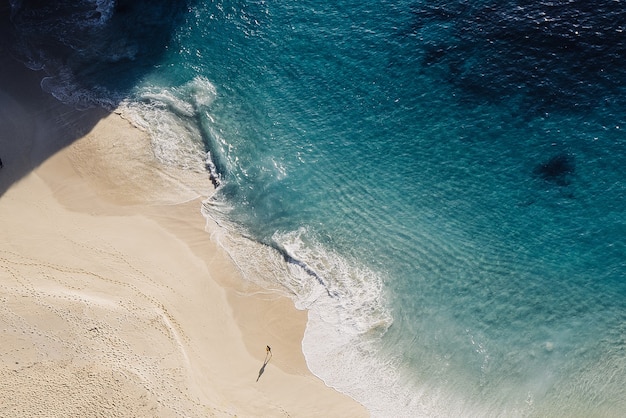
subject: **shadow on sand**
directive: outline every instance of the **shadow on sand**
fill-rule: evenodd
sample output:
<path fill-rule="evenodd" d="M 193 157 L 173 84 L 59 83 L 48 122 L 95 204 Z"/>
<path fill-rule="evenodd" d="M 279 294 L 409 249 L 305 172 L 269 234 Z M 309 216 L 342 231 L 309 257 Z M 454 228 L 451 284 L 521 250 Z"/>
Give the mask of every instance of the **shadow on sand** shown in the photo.
<path fill-rule="evenodd" d="M 258 382 L 262 374 L 264 373 L 265 369 L 265 368 L 271 359 L 272 358 L 272 354 L 271 350 L 269 346 L 267 346 L 266 352 L 266 356 L 263 365 L 259 371 L 258 377 L 257 377 L 256 381 Z"/>
<path fill-rule="evenodd" d="M 97 123 L 114 109 L 133 86 L 159 63 L 180 21 L 188 12 L 187 1 L 174 2 L 167 0 L 117 0 L 112 14 L 103 25 L 92 27 L 71 23 L 75 16 L 84 17 L 86 21 L 102 19 L 99 11 L 91 10 L 87 3 L 64 0 L 52 2 L 0 0 L 0 157 L 4 165 L 0 169 L 0 197 L 7 189 L 60 150 L 90 132 Z M 116 86 L 117 99 L 107 101 L 108 110 L 98 107 L 90 107 L 85 103 L 77 103 L 83 110 L 64 104 L 42 89 L 42 79 L 53 80 L 59 87 L 64 88 L 64 75 L 68 69 L 81 91 L 91 92 L 99 87 L 96 83 L 103 83 L 104 87 Z M 120 44 L 130 46 L 135 55 L 116 60 L 108 56 L 118 51 L 107 52 L 111 49 L 106 47 Z"/>

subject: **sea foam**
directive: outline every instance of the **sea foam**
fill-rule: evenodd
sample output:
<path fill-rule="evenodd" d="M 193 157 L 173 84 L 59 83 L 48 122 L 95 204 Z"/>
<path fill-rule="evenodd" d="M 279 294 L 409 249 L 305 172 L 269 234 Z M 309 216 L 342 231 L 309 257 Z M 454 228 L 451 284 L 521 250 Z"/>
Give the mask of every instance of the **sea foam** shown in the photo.
<path fill-rule="evenodd" d="M 129 120 L 137 127 L 149 133 L 152 140 L 152 146 L 156 157 L 164 163 L 195 171 L 203 171 L 207 169 L 207 152 L 200 126 L 200 119 L 208 113 L 207 107 L 211 104 L 216 94 L 214 86 L 205 78 L 199 77 L 187 83 L 177 87 L 166 88 L 148 84 L 137 89 L 136 93 L 131 98 L 123 101 L 120 108 L 125 118 Z"/>

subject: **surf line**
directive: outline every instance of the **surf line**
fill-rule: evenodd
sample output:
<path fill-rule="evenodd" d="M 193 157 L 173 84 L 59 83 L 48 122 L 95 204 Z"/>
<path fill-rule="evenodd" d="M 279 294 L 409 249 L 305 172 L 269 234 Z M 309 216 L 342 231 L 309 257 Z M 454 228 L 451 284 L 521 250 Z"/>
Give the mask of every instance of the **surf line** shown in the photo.
<path fill-rule="evenodd" d="M 269 243 L 257 241 L 252 238 L 248 236 L 243 236 L 252 241 L 259 243 L 272 249 L 278 252 L 286 263 L 295 265 L 299 267 L 308 275 L 314 278 L 325 290 L 329 297 L 334 298 L 338 298 L 339 294 L 336 292 L 331 292 L 323 277 L 319 274 L 305 262 L 293 256 L 284 248 L 279 244 L 275 242 L 273 243 Z"/>

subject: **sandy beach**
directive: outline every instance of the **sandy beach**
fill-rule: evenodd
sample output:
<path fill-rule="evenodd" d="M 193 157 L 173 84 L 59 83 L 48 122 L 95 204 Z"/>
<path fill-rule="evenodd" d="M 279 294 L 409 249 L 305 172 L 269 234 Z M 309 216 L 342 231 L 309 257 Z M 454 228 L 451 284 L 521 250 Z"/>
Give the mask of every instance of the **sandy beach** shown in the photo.
<path fill-rule="evenodd" d="M 219 416 L 260 417 L 360 417 L 369 415 L 359 403 L 327 386 L 308 371 L 300 346 L 308 313 L 296 310 L 289 299 L 245 282 L 231 260 L 213 238 L 219 226 L 207 223 L 201 212 L 202 202 L 214 191 L 207 172 L 193 173 L 160 164 L 152 154 L 149 137 L 118 114 L 95 109 L 78 111 L 63 105 L 38 89 L 41 75 L 5 56 L 1 67 L 0 108 L 0 235 L 0 417 L 196 417 Z M 271 358 L 265 349 L 271 345 Z"/>

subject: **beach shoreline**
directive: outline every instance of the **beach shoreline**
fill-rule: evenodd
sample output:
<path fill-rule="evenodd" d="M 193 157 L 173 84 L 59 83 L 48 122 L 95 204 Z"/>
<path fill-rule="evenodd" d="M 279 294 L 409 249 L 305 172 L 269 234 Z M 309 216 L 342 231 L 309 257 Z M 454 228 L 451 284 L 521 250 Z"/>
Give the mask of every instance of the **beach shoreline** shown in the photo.
<path fill-rule="evenodd" d="M 0 168 L 0 300 L 0 331 L 4 336 L 0 357 L 0 414 L 4 416 L 251 416 L 368 416 L 364 406 L 327 386 L 307 369 L 301 345 L 308 313 L 296 310 L 290 299 L 245 281 L 228 255 L 211 237 L 219 226 L 201 216 L 202 202 L 214 192 L 208 172 L 190 172 L 158 163 L 151 151 L 149 135 L 128 123 L 119 113 L 92 109 L 80 112 L 62 104 L 33 85 L 41 76 L 12 61 L 5 66 L 0 92 L 1 109 Z M 265 346 L 272 346 L 271 358 Z"/>

